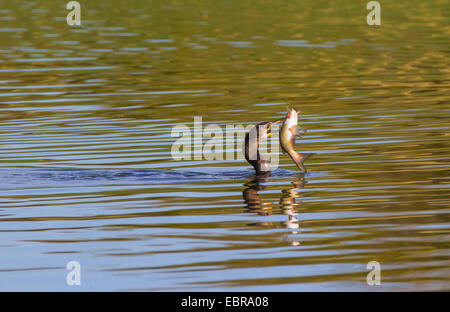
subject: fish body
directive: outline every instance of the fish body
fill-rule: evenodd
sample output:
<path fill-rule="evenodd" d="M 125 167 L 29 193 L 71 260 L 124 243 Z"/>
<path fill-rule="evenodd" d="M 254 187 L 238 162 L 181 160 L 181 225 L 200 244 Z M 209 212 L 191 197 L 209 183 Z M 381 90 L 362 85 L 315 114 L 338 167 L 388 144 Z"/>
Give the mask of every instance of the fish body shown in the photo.
<path fill-rule="evenodd" d="M 302 132 L 306 132 L 298 126 L 298 113 L 294 108 L 290 108 L 287 114 L 279 133 L 280 144 L 283 152 L 288 154 L 302 172 L 306 172 L 303 162 L 313 154 L 301 153 L 297 153 L 294 148 L 295 144 L 296 137 L 300 137 L 298 131 L 301 130 Z"/>

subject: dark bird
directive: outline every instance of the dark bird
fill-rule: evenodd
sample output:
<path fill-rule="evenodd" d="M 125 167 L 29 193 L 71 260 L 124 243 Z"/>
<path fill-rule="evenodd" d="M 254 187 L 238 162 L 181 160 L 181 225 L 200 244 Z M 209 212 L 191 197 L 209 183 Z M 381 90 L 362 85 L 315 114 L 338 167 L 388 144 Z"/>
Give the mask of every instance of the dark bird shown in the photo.
<path fill-rule="evenodd" d="M 246 134 L 244 144 L 244 152 L 245 158 L 254 168 L 257 174 L 262 174 L 270 172 L 270 164 L 268 160 L 263 158 L 259 151 L 259 145 L 262 140 L 271 136 L 272 132 L 271 130 L 272 126 L 278 123 L 284 119 L 282 119 L 271 122 L 269 121 L 260 123 L 255 126 Z"/>

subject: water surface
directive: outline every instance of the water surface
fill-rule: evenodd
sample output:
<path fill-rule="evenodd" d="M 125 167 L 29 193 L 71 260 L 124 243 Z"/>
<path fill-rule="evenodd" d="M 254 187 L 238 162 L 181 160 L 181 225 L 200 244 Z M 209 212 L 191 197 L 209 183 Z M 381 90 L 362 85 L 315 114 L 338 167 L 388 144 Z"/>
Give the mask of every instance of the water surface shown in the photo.
<path fill-rule="evenodd" d="M 52 290 L 261 291 L 344 290 L 348 291 L 405 290 L 450 290 L 449 252 L 450 100 L 449 48 L 448 1 L 398 1 L 382 4 L 382 26 L 367 26 L 365 3 L 350 1 L 213 1 L 82 1 L 82 26 L 68 27 L 64 5 L 49 0 L 27 1 L 1 1 L 0 30 L 0 290 Z M 287 156 L 281 155 L 279 168 L 267 177 L 255 177 L 249 165 L 241 160 L 175 160 L 171 158 L 172 128 L 181 123 L 192 127 L 195 115 L 203 117 L 203 125 L 246 125 L 282 117 L 289 103 L 301 110 L 300 123 L 309 131 L 297 144 L 297 150 L 317 153 L 307 161 L 308 174 L 302 176 Z M 82 265 L 82 286 L 66 285 L 66 264 L 74 259 Z M 382 270 L 380 286 L 367 286 L 368 261 L 379 261 Z"/>

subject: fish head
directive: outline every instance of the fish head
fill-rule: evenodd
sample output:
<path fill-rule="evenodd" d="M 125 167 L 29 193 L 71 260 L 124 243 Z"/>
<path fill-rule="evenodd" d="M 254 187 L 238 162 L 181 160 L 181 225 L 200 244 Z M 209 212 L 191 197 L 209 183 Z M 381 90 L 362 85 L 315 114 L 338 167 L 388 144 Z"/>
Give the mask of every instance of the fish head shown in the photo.
<path fill-rule="evenodd" d="M 288 127 L 289 128 L 293 126 L 297 125 L 298 121 L 298 113 L 296 109 L 294 108 L 289 108 L 285 119 L 285 123 Z"/>

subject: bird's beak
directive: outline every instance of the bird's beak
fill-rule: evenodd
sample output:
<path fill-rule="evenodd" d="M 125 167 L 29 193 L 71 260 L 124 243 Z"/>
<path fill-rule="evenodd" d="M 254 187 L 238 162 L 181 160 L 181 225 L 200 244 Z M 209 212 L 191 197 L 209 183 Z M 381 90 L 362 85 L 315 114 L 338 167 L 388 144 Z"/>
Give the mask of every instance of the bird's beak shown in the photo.
<path fill-rule="evenodd" d="M 283 122 L 285 118 L 282 118 L 277 120 L 276 119 L 273 123 L 272 121 L 272 126 L 281 122 L 282 120 Z"/>
<path fill-rule="evenodd" d="M 283 118 L 281 119 L 279 119 L 271 123 L 270 126 L 267 127 L 266 131 L 266 135 L 267 137 L 271 137 L 272 133 L 271 128 L 275 125 L 279 123 L 285 119 Z"/>

